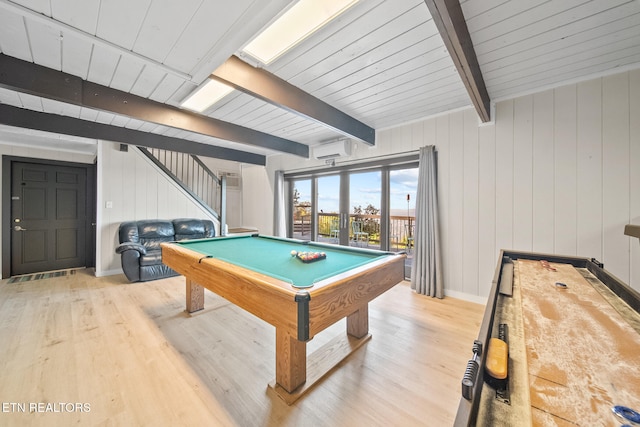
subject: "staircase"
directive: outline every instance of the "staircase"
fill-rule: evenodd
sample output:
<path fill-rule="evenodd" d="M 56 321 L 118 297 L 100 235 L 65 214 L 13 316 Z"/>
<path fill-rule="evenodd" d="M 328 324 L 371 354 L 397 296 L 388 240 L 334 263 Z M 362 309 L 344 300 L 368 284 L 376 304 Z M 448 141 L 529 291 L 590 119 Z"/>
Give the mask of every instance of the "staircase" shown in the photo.
<path fill-rule="evenodd" d="M 225 234 L 223 224 L 226 224 L 226 175 L 219 177 L 213 172 L 196 156 L 189 154 L 153 148 L 137 147 L 144 154 L 177 183 L 197 201 L 200 205 L 214 216 L 221 224 L 221 234 Z"/>

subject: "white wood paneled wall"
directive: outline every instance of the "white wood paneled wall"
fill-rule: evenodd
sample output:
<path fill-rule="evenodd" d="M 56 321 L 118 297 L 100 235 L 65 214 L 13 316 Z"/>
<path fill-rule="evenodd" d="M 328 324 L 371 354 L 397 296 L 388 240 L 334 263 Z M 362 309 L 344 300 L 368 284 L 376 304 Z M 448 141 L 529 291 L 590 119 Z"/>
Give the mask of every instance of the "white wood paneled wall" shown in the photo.
<path fill-rule="evenodd" d="M 98 148 L 98 186 L 97 205 L 98 219 L 96 266 L 96 276 L 121 273 L 120 256 L 114 253 L 118 242 L 118 227 L 121 222 L 142 219 L 169 219 L 185 217 L 208 218 L 212 219 L 216 225 L 216 233 L 220 232 L 219 223 L 191 200 L 187 194 L 173 182 L 158 171 L 156 166 L 134 147 L 130 147 L 128 152 L 120 152 L 117 144 L 101 141 Z M 107 202 L 111 202 L 112 207 L 107 208 Z"/>
<path fill-rule="evenodd" d="M 640 224 L 640 69 L 569 85 L 497 103 L 494 122 L 481 126 L 472 108 L 378 132 L 377 148 L 358 151 L 359 158 L 374 157 L 389 153 L 414 150 L 421 146 L 435 144 L 438 151 L 438 180 L 446 290 L 449 295 L 473 298 L 487 297 L 500 248 L 598 258 L 610 272 L 640 291 L 640 243 L 622 234 L 626 223 Z M 298 169 L 300 164 L 288 163 L 286 157 L 269 157 L 270 176 L 275 169 Z M 249 182 L 245 181 L 245 191 L 251 191 Z"/>
<path fill-rule="evenodd" d="M 273 189 L 275 176 L 274 173 L 268 173 L 266 169 L 261 166 L 245 165 L 242 168 L 243 189 L 242 198 L 242 213 L 249 212 L 249 215 L 244 215 L 240 221 L 242 226 L 251 227 L 256 228 L 260 234 L 273 234 L 275 204 L 274 203 Z M 251 183 L 248 190 L 246 188 L 244 184 L 245 180 Z"/>

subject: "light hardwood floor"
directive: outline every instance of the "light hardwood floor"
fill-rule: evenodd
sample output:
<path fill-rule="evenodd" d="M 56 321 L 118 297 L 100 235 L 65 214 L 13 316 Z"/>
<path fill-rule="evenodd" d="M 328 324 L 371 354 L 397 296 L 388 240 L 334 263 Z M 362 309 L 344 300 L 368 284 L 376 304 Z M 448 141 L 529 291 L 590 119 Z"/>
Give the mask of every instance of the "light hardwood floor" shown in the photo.
<path fill-rule="evenodd" d="M 295 404 L 289 407 L 266 385 L 275 377 L 275 328 L 211 293 L 205 292 L 205 310 L 192 315 L 185 314 L 184 278 L 180 277 L 145 283 L 129 284 L 122 275 L 98 278 L 83 269 L 77 275 L 14 284 L 0 283 L 0 424 L 4 426 L 68 426 L 72 425 L 129 426 L 413 426 L 451 426 L 460 396 L 460 383 L 485 306 L 449 298 L 439 300 L 415 294 L 405 282 L 370 303 L 370 331 L 374 337 Z M 309 345 L 310 351 L 336 334 L 344 334 L 344 319 L 313 339 Z M 35 404 L 39 412 L 29 412 Z"/>

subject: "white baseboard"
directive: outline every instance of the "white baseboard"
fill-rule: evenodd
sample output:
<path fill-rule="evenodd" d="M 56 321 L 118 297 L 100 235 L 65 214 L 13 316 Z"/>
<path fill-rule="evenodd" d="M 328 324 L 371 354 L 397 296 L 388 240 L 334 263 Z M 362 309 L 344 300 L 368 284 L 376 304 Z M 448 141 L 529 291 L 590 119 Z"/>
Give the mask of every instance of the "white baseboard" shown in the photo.
<path fill-rule="evenodd" d="M 96 269 L 95 276 L 98 277 L 110 276 L 112 275 L 123 274 L 123 270 L 121 268 L 119 269 L 109 270 L 97 271 Z"/>
<path fill-rule="evenodd" d="M 461 292 L 450 290 L 445 289 L 444 291 L 445 295 L 454 298 L 479 304 L 486 305 L 488 297 L 483 297 L 476 295 Z"/>

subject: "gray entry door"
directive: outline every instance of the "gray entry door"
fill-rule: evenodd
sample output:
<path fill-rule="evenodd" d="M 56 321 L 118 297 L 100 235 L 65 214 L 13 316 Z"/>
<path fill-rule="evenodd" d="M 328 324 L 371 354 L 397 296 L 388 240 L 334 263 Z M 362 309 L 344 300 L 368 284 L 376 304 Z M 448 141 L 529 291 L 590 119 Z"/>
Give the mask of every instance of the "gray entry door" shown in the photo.
<path fill-rule="evenodd" d="M 15 275 L 85 266 L 86 258 L 85 238 L 87 217 L 86 208 L 86 169 L 64 166 L 30 163 L 12 162 L 11 225 L 11 274 Z"/>

